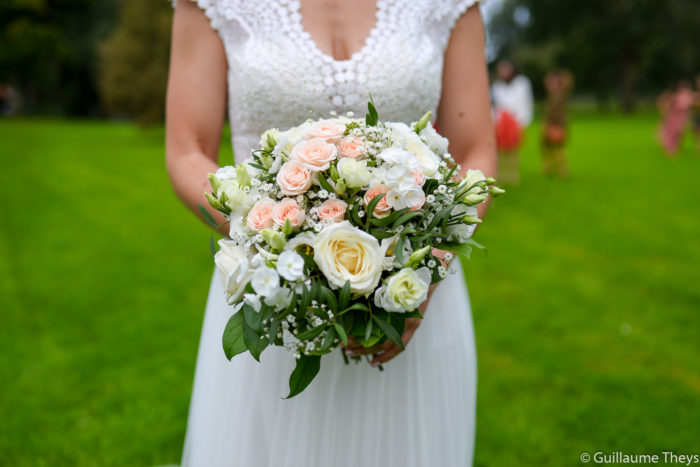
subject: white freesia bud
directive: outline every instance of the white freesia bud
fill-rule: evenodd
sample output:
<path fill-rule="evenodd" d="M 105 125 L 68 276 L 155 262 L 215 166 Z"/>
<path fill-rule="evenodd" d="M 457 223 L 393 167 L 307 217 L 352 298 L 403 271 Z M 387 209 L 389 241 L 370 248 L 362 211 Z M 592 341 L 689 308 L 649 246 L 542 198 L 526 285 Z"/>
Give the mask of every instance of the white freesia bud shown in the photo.
<path fill-rule="evenodd" d="M 476 226 L 463 223 L 459 223 L 455 225 L 449 225 L 447 228 L 447 238 L 451 241 L 455 241 L 461 243 L 466 242 L 472 235 Z M 473 206 L 467 206 L 463 204 L 459 204 L 453 209 L 452 214 L 456 216 L 470 216 L 477 217 L 477 209 Z"/>

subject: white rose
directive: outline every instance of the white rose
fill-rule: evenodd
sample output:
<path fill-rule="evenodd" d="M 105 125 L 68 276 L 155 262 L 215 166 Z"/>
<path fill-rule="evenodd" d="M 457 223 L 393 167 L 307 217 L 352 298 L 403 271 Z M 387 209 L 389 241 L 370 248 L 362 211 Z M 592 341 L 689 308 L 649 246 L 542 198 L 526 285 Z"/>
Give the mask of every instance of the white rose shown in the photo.
<path fill-rule="evenodd" d="M 449 225 L 446 231 L 448 235 L 448 239 L 451 241 L 455 241 L 461 243 L 466 242 L 472 235 L 476 227 L 476 224 L 470 225 L 459 223 L 455 225 Z M 452 212 L 453 215 L 466 216 L 477 216 L 477 211 L 476 207 L 459 204 L 454 209 Z"/>
<path fill-rule="evenodd" d="M 295 281 L 303 277 L 304 267 L 304 261 L 302 257 L 292 250 L 286 250 L 281 253 L 277 261 L 277 271 L 281 276 L 290 281 Z"/>
<path fill-rule="evenodd" d="M 214 258 L 217 269 L 221 276 L 223 287 L 229 303 L 230 304 L 238 300 L 244 291 L 245 286 L 249 281 L 252 274 L 252 270 L 249 266 L 248 256 L 245 250 L 232 241 L 223 239 L 219 241 L 220 250 L 216 253 Z"/>
<path fill-rule="evenodd" d="M 255 271 L 255 272 L 252 276 L 251 285 L 257 294 L 264 297 L 269 297 L 276 293 L 280 288 L 278 272 L 273 269 L 268 267 L 261 267 Z"/>
<path fill-rule="evenodd" d="M 375 304 L 380 307 L 388 311 L 397 312 L 402 312 L 415 310 L 426 300 L 431 281 L 431 275 L 428 268 L 424 267 L 417 270 L 409 268 L 404 268 L 394 275 L 390 276 L 385 286 L 380 287 L 375 294 Z"/>
<path fill-rule="evenodd" d="M 376 287 L 379 282 L 384 265 L 384 259 L 390 241 L 384 240 L 381 245 L 375 237 L 353 226 L 347 220 L 329 226 L 322 230 L 316 237 L 314 244 L 314 260 L 327 279 L 331 288 L 336 289 L 341 288 L 349 279 L 352 292 L 365 295 L 371 293 Z"/>
<path fill-rule="evenodd" d="M 437 132 L 433 126 L 429 124 L 420 132 L 420 136 L 427 145 L 436 153 L 440 155 L 447 153 L 449 143 L 447 139 L 439 134 Z"/>
<path fill-rule="evenodd" d="M 350 188 L 359 188 L 365 186 L 369 183 L 371 176 L 370 172 L 367 167 L 367 162 L 364 160 L 359 160 L 348 158 L 341 158 L 337 165 L 337 170 L 340 177 L 344 179 L 347 187 Z"/>

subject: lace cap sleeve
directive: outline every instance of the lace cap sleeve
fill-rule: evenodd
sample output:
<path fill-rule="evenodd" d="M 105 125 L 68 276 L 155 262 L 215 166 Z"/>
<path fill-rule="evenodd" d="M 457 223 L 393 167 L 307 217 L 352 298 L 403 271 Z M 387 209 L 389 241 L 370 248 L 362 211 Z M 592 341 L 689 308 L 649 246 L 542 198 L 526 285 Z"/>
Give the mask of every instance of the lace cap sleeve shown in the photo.
<path fill-rule="evenodd" d="M 435 30 L 435 37 L 440 43 L 441 47 L 446 47 L 448 41 L 453 28 L 461 16 L 472 6 L 476 5 L 480 0 L 439 0 L 441 1 L 430 2 L 431 6 L 431 16 Z"/>
<path fill-rule="evenodd" d="M 194 2 L 204 11 L 205 15 L 209 18 L 211 24 L 211 28 L 218 31 L 222 25 L 222 15 L 220 9 L 219 0 L 172 0 L 172 5 L 174 9 L 179 1 L 190 1 Z"/>

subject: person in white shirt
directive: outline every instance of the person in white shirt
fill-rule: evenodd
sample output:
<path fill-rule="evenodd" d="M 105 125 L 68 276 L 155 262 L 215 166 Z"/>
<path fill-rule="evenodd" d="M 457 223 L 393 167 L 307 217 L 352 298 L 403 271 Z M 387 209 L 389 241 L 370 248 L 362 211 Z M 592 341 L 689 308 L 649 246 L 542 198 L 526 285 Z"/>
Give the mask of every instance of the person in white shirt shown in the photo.
<path fill-rule="evenodd" d="M 519 181 L 519 151 L 523 138 L 523 132 L 533 119 L 533 100 L 532 87 L 529 79 L 523 75 L 518 75 L 513 64 L 506 59 L 497 64 L 497 79 L 492 85 L 492 93 L 496 133 L 496 139 L 499 151 L 499 181 L 505 184 L 516 185 Z"/>

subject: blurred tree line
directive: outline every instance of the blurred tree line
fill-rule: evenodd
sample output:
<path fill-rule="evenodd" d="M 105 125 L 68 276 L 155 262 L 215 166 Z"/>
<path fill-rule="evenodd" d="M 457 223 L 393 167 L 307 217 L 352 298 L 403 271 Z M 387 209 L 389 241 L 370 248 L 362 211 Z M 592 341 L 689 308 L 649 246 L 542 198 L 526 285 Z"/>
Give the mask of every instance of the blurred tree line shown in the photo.
<path fill-rule="evenodd" d="M 169 0 L 0 0 L 0 84 L 12 84 L 19 92 L 24 112 L 128 117 L 145 124 L 162 121 L 167 73 L 169 36 L 172 13 Z M 502 9 L 489 22 L 489 33 L 500 58 L 510 58 L 531 78 L 538 94 L 542 95 L 542 79 L 547 70 L 557 67 L 568 67 L 575 75 L 577 92 L 594 95 L 601 102 L 619 99 L 627 110 L 632 110 L 638 97 L 656 94 L 678 79 L 691 77 L 700 71 L 700 0 L 502 0 Z"/>
<path fill-rule="evenodd" d="M 502 9 L 490 22 L 489 31 L 498 48 L 498 57 L 511 59 L 533 82 L 536 92 L 542 93 L 542 79 L 547 70 L 557 67 L 566 67 L 575 74 L 577 92 L 591 94 L 602 104 L 612 99 L 618 100 L 626 111 L 634 110 L 639 96 L 654 95 L 681 79 L 692 79 L 700 70 L 700 0 L 504 0 Z"/>
<path fill-rule="evenodd" d="M 0 84 L 12 85 L 21 97 L 21 112 L 29 114 L 61 114 L 85 116 L 118 116 L 132 118 L 144 124 L 162 121 L 164 112 L 164 100 L 167 75 L 169 40 L 172 9 L 169 0 L 0 0 Z"/>

